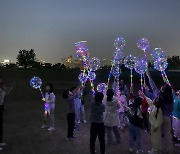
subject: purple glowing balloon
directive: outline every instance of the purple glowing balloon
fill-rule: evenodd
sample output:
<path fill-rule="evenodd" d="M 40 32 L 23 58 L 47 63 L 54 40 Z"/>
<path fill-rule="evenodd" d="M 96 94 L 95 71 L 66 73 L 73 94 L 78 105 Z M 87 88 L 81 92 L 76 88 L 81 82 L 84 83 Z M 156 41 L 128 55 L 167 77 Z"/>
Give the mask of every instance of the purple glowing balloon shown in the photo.
<path fill-rule="evenodd" d="M 138 48 L 145 51 L 146 50 L 149 48 L 149 42 L 147 38 L 142 38 L 138 40 L 137 45 Z"/>

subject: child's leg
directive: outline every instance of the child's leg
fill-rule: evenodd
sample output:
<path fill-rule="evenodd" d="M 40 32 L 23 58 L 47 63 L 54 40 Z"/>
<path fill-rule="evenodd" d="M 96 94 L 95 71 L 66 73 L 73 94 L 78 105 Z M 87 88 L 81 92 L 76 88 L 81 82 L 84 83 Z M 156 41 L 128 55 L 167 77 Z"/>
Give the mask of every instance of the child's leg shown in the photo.
<path fill-rule="evenodd" d="M 161 150 L 161 127 L 157 128 L 154 132 L 154 128 L 155 127 L 151 126 L 151 135 L 152 149 L 153 151 L 157 152 Z"/>
<path fill-rule="evenodd" d="M 142 113 L 144 123 L 144 127 L 147 131 L 148 129 L 148 119 L 147 115 L 148 117 L 147 113 L 146 111 L 146 113 Z"/>
<path fill-rule="evenodd" d="M 120 134 L 119 130 L 117 126 L 116 126 L 114 128 L 113 126 L 113 130 L 118 144 L 119 142 L 120 144 Z"/>
<path fill-rule="evenodd" d="M 107 127 L 106 125 L 107 137 L 108 144 L 111 144 L 112 142 L 112 133 L 111 135 L 112 131 L 112 127 Z"/>
<path fill-rule="evenodd" d="M 98 132 L 98 136 L 100 144 L 100 146 L 101 154 L 105 154 L 105 127 L 103 123 L 102 124 L 98 124 L 98 130 L 97 128 Z"/>
<path fill-rule="evenodd" d="M 136 138 L 135 136 L 137 145 L 137 150 L 140 150 L 141 148 L 141 128 L 135 127 L 135 131 L 136 133 L 135 134 Z"/>
<path fill-rule="evenodd" d="M 85 111 L 83 103 L 81 106 L 81 112 L 83 120 L 86 120 L 85 115 Z"/>
<path fill-rule="evenodd" d="M 91 154 L 95 154 L 95 143 L 97 136 L 97 128 L 95 123 L 91 123 L 90 134 L 90 150 Z"/>
<path fill-rule="evenodd" d="M 50 126 L 54 127 L 54 107 L 53 107 L 51 108 L 50 109 Z"/>
<path fill-rule="evenodd" d="M 76 108 L 75 112 L 75 116 L 76 122 L 80 121 L 80 108 Z"/>
<path fill-rule="evenodd" d="M 75 120 L 75 114 L 73 113 L 68 113 L 67 117 L 68 125 L 68 132 L 67 137 L 69 138 L 73 137 L 73 133 Z"/>
<path fill-rule="evenodd" d="M 123 116 L 124 116 L 123 112 L 119 112 L 120 127 L 123 128 L 124 127 L 123 124 Z"/>
<path fill-rule="evenodd" d="M 134 148 L 134 143 L 133 145 L 134 139 L 134 126 L 129 122 L 128 130 L 129 132 L 129 146 L 130 148 Z"/>

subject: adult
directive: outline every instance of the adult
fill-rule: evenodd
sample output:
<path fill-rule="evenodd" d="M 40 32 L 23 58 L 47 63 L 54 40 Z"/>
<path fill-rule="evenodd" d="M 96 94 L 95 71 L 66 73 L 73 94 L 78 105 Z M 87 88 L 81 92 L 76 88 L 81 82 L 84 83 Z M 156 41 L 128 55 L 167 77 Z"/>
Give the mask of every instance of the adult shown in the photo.
<path fill-rule="evenodd" d="M 112 144 L 112 129 L 114 133 L 114 134 L 116 138 L 117 143 L 120 143 L 120 134 L 118 129 L 119 121 L 118 110 L 120 107 L 120 106 L 117 99 L 114 96 L 113 98 L 114 94 L 114 93 L 113 89 L 108 89 L 107 92 L 107 99 L 103 102 L 105 106 L 104 121 L 104 123 L 106 127 L 107 133 L 107 137 L 108 145 Z"/>
<path fill-rule="evenodd" d="M 171 117 L 173 110 L 174 103 L 173 102 L 173 98 L 172 89 L 170 85 L 166 83 L 165 85 L 161 86 L 161 89 L 159 90 L 154 82 L 151 77 L 149 72 L 146 72 L 146 73 L 148 77 L 151 88 L 153 91 L 153 95 L 154 93 L 155 97 L 159 97 L 159 100 L 160 98 L 162 102 L 162 106 L 163 120 L 162 131 L 163 137 L 164 137 L 162 141 L 162 145 L 167 148 L 168 153 L 173 153 L 173 146 L 171 130 Z"/>

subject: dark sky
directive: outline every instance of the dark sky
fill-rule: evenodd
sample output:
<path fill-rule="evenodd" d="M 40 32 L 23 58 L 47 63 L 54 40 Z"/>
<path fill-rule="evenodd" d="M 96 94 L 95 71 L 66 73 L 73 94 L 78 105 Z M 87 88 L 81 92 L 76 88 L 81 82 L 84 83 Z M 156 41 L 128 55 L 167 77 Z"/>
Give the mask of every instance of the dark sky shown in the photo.
<path fill-rule="evenodd" d="M 123 36 L 127 41 L 127 45 L 124 51 L 126 56 L 129 54 L 138 55 L 143 53 L 136 46 L 137 38 L 145 37 L 149 39 L 151 48 L 160 47 L 166 52 L 166 55 L 180 55 L 179 49 L 180 47 L 180 0 L 0 0 L 0 60 L 8 58 L 15 62 L 19 49 L 35 49 L 38 59 L 42 59 L 53 63 L 61 61 L 61 58 L 71 55 L 75 56 L 74 47 L 74 43 L 81 40 L 87 40 L 91 56 L 95 56 L 101 58 L 111 58 L 114 51 L 113 41 L 119 35 Z"/>

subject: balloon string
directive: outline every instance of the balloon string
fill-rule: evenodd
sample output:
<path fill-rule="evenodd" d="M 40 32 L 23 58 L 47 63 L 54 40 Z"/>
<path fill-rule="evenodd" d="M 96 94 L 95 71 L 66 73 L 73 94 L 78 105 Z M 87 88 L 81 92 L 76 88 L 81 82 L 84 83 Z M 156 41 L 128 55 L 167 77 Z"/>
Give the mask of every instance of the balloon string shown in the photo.
<path fill-rule="evenodd" d="M 146 82 L 145 73 L 143 73 L 144 85 L 146 85 Z"/>
<path fill-rule="evenodd" d="M 145 58 L 147 58 L 146 51 L 147 50 L 143 50 L 145 55 Z"/>
<path fill-rule="evenodd" d="M 130 69 L 130 76 L 131 82 L 130 89 L 130 93 L 133 93 L 133 80 L 132 69 Z"/>
<path fill-rule="evenodd" d="M 141 88 L 143 85 L 143 74 L 141 74 L 141 80 L 140 78 L 141 84 Z"/>
<path fill-rule="evenodd" d="M 44 95 L 41 89 L 42 88 L 39 88 L 42 98 L 44 98 Z"/>

